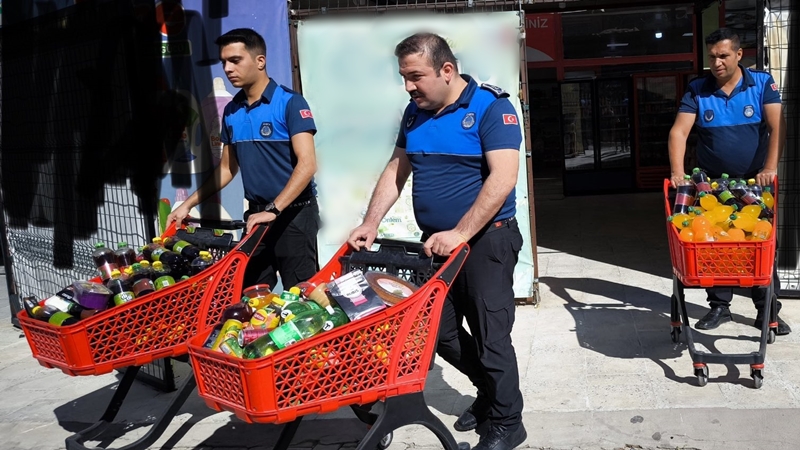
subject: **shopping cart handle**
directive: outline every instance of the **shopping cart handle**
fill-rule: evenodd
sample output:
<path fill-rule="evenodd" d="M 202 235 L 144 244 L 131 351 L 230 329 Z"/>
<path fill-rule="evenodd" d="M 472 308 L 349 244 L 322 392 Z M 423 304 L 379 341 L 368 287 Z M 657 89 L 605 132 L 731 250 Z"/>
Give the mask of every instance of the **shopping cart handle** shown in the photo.
<path fill-rule="evenodd" d="M 242 238 L 243 241 L 240 245 L 238 249 L 244 253 L 249 257 L 261 241 L 264 236 L 269 228 L 268 225 L 260 224 L 255 226 L 251 231 Z"/>
<path fill-rule="evenodd" d="M 442 280 L 449 287 L 458 274 L 466 259 L 469 253 L 469 246 L 465 243 L 457 248 L 451 255 L 446 266 L 442 269 L 438 279 Z"/>
<path fill-rule="evenodd" d="M 201 227 L 229 230 L 236 230 L 246 228 L 247 222 L 240 220 L 232 220 L 210 219 L 200 219 L 199 223 Z"/>

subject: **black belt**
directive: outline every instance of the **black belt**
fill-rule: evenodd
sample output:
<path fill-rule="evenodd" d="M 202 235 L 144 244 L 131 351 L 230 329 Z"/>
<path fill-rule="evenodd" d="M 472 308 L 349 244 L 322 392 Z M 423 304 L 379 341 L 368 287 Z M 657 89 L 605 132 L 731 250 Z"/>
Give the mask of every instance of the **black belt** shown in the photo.
<path fill-rule="evenodd" d="M 498 229 L 510 227 L 511 225 L 516 223 L 517 221 L 515 217 L 510 217 L 512 218 L 505 219 L 498 221 L 492 223 L 488 225 L 484 232 L 487 233 Z"/>
<path fill-rule="evenodd" d="M 317 202 L 316 198 L 312 198 L 304 201 L 300 201 L 292 203 L 282 210 L 283 212 L 287 209 L 297 208 L 316 204 Z M 248 202 L 249 207 L 248 211 L 252 213 L 264 212 L 266 205 L 252 202 Z"/>

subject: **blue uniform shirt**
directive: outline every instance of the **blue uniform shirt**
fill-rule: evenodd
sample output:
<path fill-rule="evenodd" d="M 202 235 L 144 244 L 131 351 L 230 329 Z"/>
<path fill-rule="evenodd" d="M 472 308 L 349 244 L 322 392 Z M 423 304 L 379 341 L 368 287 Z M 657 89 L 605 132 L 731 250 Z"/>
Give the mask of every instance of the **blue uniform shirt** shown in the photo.
<path fill-rule="evenodd" d="M 493 86 L 484 85 L 480 88 L 470 76 L 461 75 L 469 83 L 456 102 L 436 114 L 432 111 L 422 110 L 412 101 L 405 111 L 396 143 L 397 147 L 404 148 L 412 166 L 413 180 L 412 198 L 416 221 L 424 232 L 429 234 L 454 228 L 473 204 L 489 173 L 485 153 L 500 149 L 519 149 L 522 138 L 518 119 L 514 107 L 507 98 L 508 94 Z M 512 189 L 493 221 L 510 218 L 515 215 L 515 190 Z"/>
<path fill-rule="evenodd" d="M 302 132 L 316 133 L 313 116 L 305 99 L 299 94 L 277 83 L 271 78 L 261 98 L 252 105 L 248 105 L 244 91 L 239 91 L 225 108 L 221 136 L 222 143 L 231 145 L 241 170 L 245 197 L 248 201 L 263 204 L 273 201 L 285 187 L 297 163 L 297 158 L 291 143 L 291 137 Z M 317 194 L 313 178 L 295 201 L 303 201 L 312 198 Z"/>
<path fill-rule="evenodd" d="M 765 72 L 746 69 L 740 65 L 743 76 L 739 84 L 731 93 L 730 97 L 718 88 L 715 78 L 711 75 L 692 80 L 682 100 L 679 112 L 696 114 L 695 124 L 698 136 L 697 151 L 698 165 L 709 173 L 716 175 L 727 173 L 734 177 L 757 174 L 763 167 L 766 159 L 769 136 L 767 131 L 766 120 L 762 105 L 781 102 L 777 86 L 772 76 Z"/>

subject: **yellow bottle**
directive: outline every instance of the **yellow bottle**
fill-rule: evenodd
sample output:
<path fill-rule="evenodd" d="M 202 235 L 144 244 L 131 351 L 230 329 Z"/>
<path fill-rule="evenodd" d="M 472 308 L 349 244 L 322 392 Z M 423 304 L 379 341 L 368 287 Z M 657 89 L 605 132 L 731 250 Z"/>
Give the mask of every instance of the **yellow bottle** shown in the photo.
<path fill-rule="evenodd" d="M 772 224 L 767 220 L 759 220 L 755 225 L 752 232 L 753 240 L 765 240 L 769 239 L 772 233 Z"/>
<path fill-rule="evenodd" d="M 716 197 L 712 194 L 705 192 L 701 192 L 699 195 L 699 201 L 700 205 L 704 210 L 709 211 L 715 208 L 719 203 Z"/>
<path fill-rule="evenodd" d="M 682 229 L 690 226 L 692 218 L 688 215 L 683 213 L 679 213 L 671 216 L 668 219 L 671 223 L 679 229 Z"/>
<path fill-rule="evenodd" d="M 748 205 L 741 209 L 740 215 L 741 214 L 745 214 L 755 218 L 758 219 L 761 214 L 762 210 L 761 206 L 755 205 Z"/>
<path fill-rule="evenodd" d="M 742 214 L 738 214 L 740 215 L 735 215 L 736 217 L 732 219 L 735 227 L 746 232 L 752 232 L 758 220 L 748 215 Z"/>
<path fill-rule="evenodd" d="M 691 227 L 686 227 L 688 228 L 683 228 L 680 232 L 679 236 L 680 240 L 686 242 L 690 242 L 694 241 L 694 233 Z"/>
<path fill-rule="evenodd" d="M 745 233 L 740 229 L 735 228 L 731 228 L 731 229 L 727 231 L 728 235 L 731 239 L 732 241 L 737 242 L 741 242 L 745 241 Z"/>
<path fill-rule="evenodd" d="M 771 209 L 774 209 L 775 200 L 771 192 L 771 187 L 768 186 L 763 188 L 762 197 L 762 199 L 767 206 Z"/>

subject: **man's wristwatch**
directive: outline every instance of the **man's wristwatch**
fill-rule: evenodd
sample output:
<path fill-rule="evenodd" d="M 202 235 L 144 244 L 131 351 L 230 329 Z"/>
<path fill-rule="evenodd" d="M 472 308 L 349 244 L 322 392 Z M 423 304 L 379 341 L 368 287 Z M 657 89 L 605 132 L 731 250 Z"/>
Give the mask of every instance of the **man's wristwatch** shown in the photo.
<path fill-rule="evenodd" d="M 281 214 L 281 210 L 280 210 L 275 206 L 274 202 L 271 202 L 265 206 L 264 211 L 267 212 L 272 213 L 277 217 Z"/>

